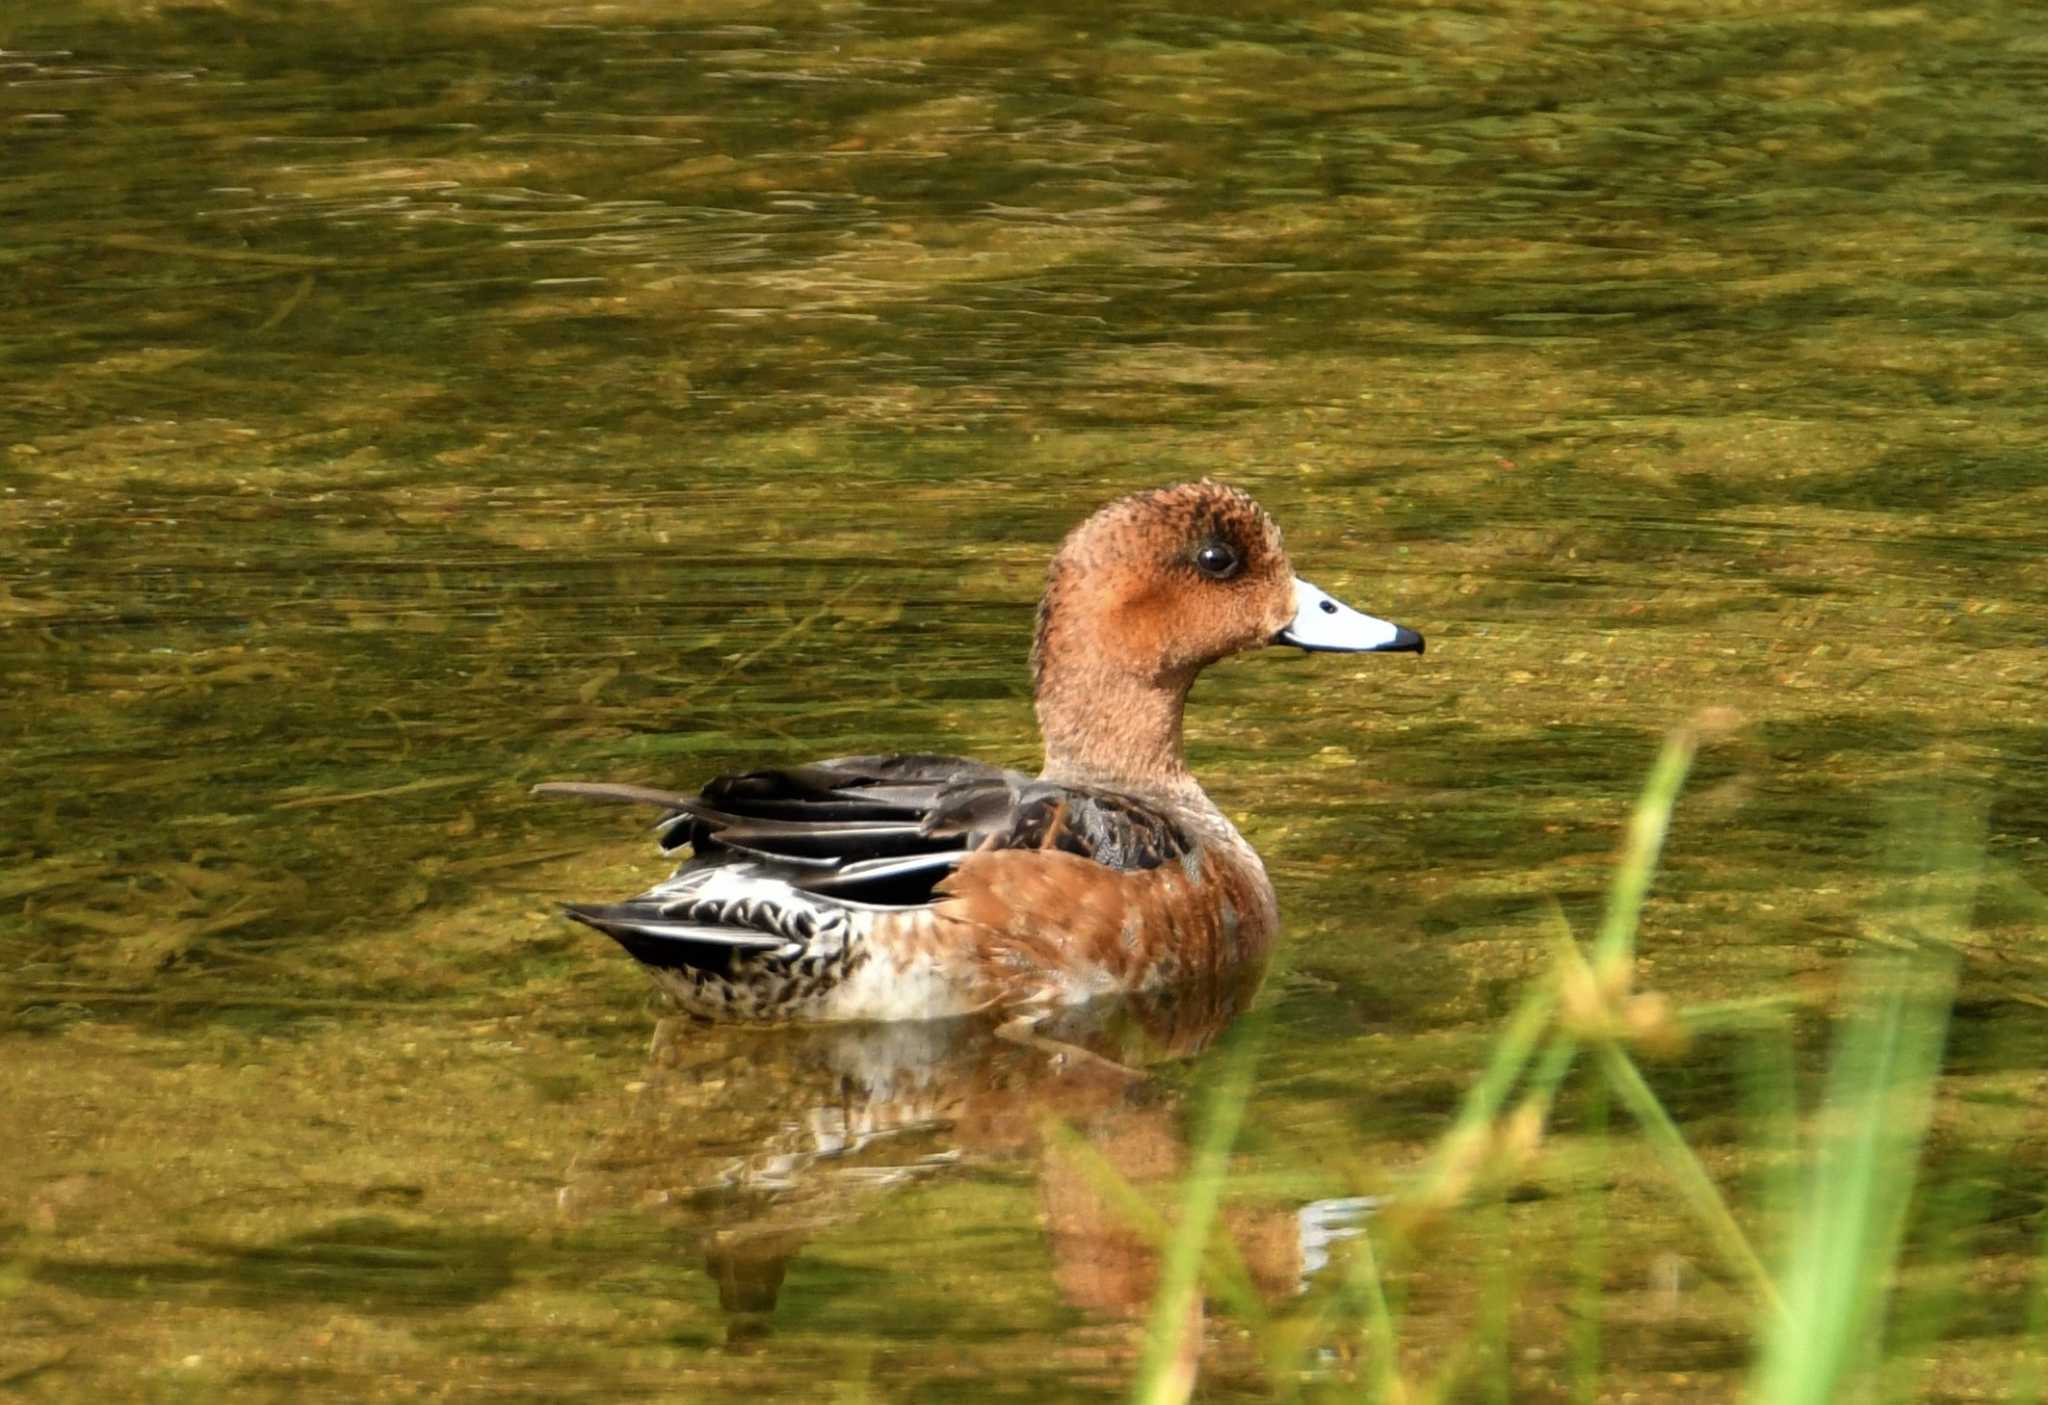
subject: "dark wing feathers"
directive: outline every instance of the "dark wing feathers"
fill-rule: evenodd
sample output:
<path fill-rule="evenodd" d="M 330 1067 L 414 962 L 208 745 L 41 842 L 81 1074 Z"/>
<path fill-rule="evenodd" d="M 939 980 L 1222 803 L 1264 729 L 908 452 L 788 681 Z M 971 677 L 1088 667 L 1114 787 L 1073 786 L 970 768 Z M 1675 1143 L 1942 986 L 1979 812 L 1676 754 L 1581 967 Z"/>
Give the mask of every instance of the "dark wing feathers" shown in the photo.
<path fill-rule="evenodd" d="M 690 805 L 684 812 L 690 822 L 666 821 L 663 848 L 676 848 L 685 838 L 702 853 L 705 842 L 788 858 L 801 863 L 819 857 L 833 862 L 850 856 L 879 856 L 915 852 L 930 845 L 915 819 L 888 821 L 867 820 L 758 818 L 750 815 Z"/>
<path fill-rule="evenodd" d="M 908 880 L 932 886 L 963 859 L 968 851 L 962 846 L 900 857 L 858 860 L 842 864 L 830 873 L 804 875 L 800 886 L 809 891 L 861 899 L 862 889 L 874 890 L 878 885 Z"/>
<path fill-rule="evenodd" d="M 949 798 L 948 808 L 934 816 L 933 833 L 967 832 L 976 847 L 1011 849 L 1056 849 L 1120 870 L 1150 869 L 1185 857 L 1194 846 L 1191 837 L 1164 813 L 1130 796 L 1034 782 L 1005 796 L 976 794 Z"/>
<path fill-rule="evenodd" d="M 657 914 L 652 916 L 646 903 L 628 902 L 615 904 L 564 904 L 564 911 L 576 920 L 608 932 L 629 928 L 649 938 L 711 944 L 744 949 L 773 949 L 787 944 L 788 938 L 735 926 L 665 918 Z"/>
<path fill-rule="evenodd" d="M 636 960 L 655 968 L 689 969 L 730 976 L 735 954 L 780 948 L 786 939 L 739 926 L 688 922 L 667 917 L 658 905 L 638 899 L 616 904 L 564 904 L 567 916 L 613 938 Z"/>
<path fill-rule="evenodd" d="M 1153 868 L 1186 857 L 1195 845 L 1188 833 L 1162 812 L 1126 795 L 1045 783 L 1022 774 L 945 756 L 857 756 L 718 777 L 693 796 L 629 785 L 553 782 L 536 787 L 537 791 L 659 805 L 669 812 L 656 828 L 664 851 L 691 846 L 700 862 L 743 857 L 769 866 L 794 887 L 834 898 L 883 906 L 916 906 L 934 901 L 934 889 L 969 852 L 992 849 L 1056 849 L 1120 870 Z"/>

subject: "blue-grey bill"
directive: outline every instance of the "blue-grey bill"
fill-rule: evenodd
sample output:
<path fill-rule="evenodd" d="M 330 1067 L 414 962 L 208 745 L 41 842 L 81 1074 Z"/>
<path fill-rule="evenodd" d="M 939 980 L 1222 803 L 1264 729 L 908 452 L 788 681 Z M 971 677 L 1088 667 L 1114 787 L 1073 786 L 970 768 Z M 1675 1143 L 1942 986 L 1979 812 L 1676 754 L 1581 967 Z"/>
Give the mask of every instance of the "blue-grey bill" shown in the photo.
<path fill-rule="evenodd" d="M 1415 631 L 1357 611 L 1338 601 L 1307 581 L 1295 578 L 1297 610 L 1294 620 L 1275 636 L 1275 642 L 1310 651 L 1352 652 L 1424 652 L 1424 638 Z"/>

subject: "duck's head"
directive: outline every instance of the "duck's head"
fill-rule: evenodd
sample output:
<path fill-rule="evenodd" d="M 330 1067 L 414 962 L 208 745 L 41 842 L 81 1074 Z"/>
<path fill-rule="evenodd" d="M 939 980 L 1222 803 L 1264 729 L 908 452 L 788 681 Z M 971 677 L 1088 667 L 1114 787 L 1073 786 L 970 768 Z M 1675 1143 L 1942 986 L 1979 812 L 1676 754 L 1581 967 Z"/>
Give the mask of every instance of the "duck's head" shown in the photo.
<path fill-rule="evenodd" d="M 1032 656 L 1035 695 L 1047 746 L 1047 774 L 1070 778 L 1099 773 L 1123 750 L 1140 771 L 1182 774 L 1178 715 L 1189 688 L 1202 667 L 1236 652 L 1278 643 L 1316 652 L 1422 652 L 1424 640 L 1416 632 L 1353 610 L 1295 575 L 1276 525 L 1246 492 L 1206 479 L 1132 495 L 1106 505 L 1069 533 L 1050 565 Z"/>

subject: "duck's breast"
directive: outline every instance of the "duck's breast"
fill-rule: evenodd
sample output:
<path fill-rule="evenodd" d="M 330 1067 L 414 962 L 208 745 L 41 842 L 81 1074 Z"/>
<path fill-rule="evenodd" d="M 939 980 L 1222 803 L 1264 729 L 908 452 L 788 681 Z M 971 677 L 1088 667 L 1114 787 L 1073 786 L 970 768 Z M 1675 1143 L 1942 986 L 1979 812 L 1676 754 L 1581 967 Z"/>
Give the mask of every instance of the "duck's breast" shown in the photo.
<path fill-rule="evenodd" d="M 1115 869 L 1057 850 L 999 850 L 973 855 L 941 886 L 945 897 L 934 909 L 937 936 L 968 955 L 977 978 L 993 1003 L 1033 1000 L 1067 1001 L 1152 989 L 1186 980 L 1214 980 L 1266 956 L 1278 924 L 1272 889 L 1255 856 L 1223 843 L 1203 842 L 1176 860 L 1146 869 Z"/>

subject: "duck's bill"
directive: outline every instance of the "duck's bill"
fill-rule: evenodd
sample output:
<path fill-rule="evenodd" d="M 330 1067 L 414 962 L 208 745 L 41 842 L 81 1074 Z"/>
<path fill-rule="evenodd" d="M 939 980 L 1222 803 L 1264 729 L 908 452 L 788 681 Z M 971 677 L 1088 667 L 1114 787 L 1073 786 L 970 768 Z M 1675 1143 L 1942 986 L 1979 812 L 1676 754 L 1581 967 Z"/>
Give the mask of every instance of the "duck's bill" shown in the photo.
<path fill-rule="evenodd" d="M 1418 632 L 1353 610 L 1306 581 L 1295 578 L 1297 610 L 1294 620 L 1274 637 L 1274 642 L 1310 651 L 1353 652 L 1424 652 L 1425 641 Z"/>

